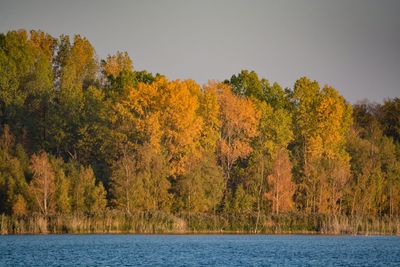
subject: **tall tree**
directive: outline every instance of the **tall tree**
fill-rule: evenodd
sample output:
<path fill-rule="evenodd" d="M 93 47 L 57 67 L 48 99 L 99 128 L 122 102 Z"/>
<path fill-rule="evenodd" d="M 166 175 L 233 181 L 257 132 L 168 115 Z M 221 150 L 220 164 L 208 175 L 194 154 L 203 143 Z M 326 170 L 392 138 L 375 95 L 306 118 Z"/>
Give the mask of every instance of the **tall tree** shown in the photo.
<path fill-rule="evenodd" d="M 218 94 L 218 100 L 220 107 L 221 135 L 218 145 L 218 156 L 224 171 L 226 187 L 225 186 L 224 198 L 226 198 L 227 191 L 231 180 L 231 173 L 235 162 L 240 158 L 244 158 L 250 155 L 252 148 L 250 144 L 252 138 L 256 137 L 258 133 L 257 126 L 259 118 L 259 114 L 256 110 L 252 101 L 251 100 L 233 95 L 231 89 L 228 85 L 220 83 L 209 84 L 215 87 Z"/>
<path fill-rule="evenodd" d="M 341 193 L 339 194 L 349 177 L 349 156 L 346 150 L 346 136 L 349 130 L 351 124 L 352 112 L 351 106 L 345 102 L 344 98 L 332 87 L 326 86 L 320 91 L 317 81 L 312 82 L 308 78 L 302 77 L 296 83 L 294 89 L 293 97 L 295 108 L 295 113 L 296 131 L 301 152 L 301 164 L 302 174 L 304 178 L 301 184 L 302 191 L 297 193 L 306 195 L 306 205 L 309 211 L 314 212 L 333 213 L 337 208 L 337 204 L 340 200 Z M 326 190 L 334 186 L 336 190 Z M 333 175 L 333 171 L 341 171 Z"/>
<path fill-rule="evenodd" d="M 292 180 L 292 176 L 291 171 L 292 168 L 288 153 L 288 151 L 284 148 L 280 148 L 274 156 L 273 158 L 272 173 L 268 177 L 268 181 L 271 188 L 270 192 L 268 194 L 269 199 L 271 200 L 274 213 L 278 214 L 281 212 L 287 212 L 292 210 L 294 206 L 293 203 L 293 197 L 295 186 Z"/>
<path fill-rule="evenodd" d="M 36 203 L 41 213 L 46 216 L 52 211 L 54 207 L 53 198 L 55 190 L 55 175 L 50 163 L 46 152 L 43 151 L 38 154 L 34 154 L 31 158 L 31 167 L 33 174 L 33 178 L 30 184 L 30 189 L 36 201 Z"/>

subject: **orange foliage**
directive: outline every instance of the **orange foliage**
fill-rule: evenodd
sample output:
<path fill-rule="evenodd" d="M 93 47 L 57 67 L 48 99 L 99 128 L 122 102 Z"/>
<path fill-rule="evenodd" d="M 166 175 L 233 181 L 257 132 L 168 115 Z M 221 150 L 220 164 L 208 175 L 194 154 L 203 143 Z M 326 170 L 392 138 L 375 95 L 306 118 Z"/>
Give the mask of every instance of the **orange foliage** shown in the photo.
<path fill-rule="evenodd" d="M 219 143 L 219 156 L 228 178 L 233 164 L 239 158 L 247 157 L 252 151 L 250 144 L 251 139 L 258 135 L 258 131 L 257 127 L 259 118 L 260 117 L 259 113 L 255 108 L 254 103 L 249 99 L 236 96 L 232 93 L 230 86 L 220 83 L 210 83 L 209 86 L 215 87 L 218 97 L 218 102 L 220 106 L 221 136 Z"/>
<path fill-rule="evenodd" d="M 272 174 L 268 176 L 268 181 L 271 189 L 267 196 L 272 202 L 273 212 L 277 214 L 281 212 L 287 212 L 293 210 L 293 199 L 292 199 L 295 189 L 295 185 L 292 180 L 292 175 L 291 173 L 292 165 L 289 159 L 288 153 L 285 148 L 280 148 L 277 152 L 273 160 Z"/>
<path fill-rule="evenodd" d="M 182 174 L 186 172 L 189 158 L 195 154 L 198 148 L 203 123 L 202 118 L 198 115 L 200 88 L 194 81 L 170 81 L 161 77 L 151 84 L 140 83 L 137 88 L 132 88 L 129 97 L 116 106 L 117 112 L 128 122 L 127 125 L 132 125 L 140 140 L 150 144 L 155 148 L 164 149 L 171 167 L 170 174 L 174 176 Z"/>

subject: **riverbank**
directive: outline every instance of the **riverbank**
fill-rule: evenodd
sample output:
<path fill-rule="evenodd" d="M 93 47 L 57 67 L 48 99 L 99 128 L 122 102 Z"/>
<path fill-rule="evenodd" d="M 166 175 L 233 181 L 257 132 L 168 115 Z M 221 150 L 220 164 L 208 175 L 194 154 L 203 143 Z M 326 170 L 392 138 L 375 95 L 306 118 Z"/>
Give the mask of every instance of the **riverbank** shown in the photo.
<path fill-rule="evenodd" d="M 295 213 L 276 215 L 260 216 L 258 220 L 256 214 L 232 214 L 216 215 L 199 213 L 195 214 L 183 214 L 175 215 L 159 212 L 144 212 L 132 214 L 125 214 L 115 211 L 107 211 L 100 215 L 90 216 L 81 214 L 69 215 L 57 215 L 45 216 L 34 214 L 30 216 L 16 217 L 4 215 L 0 215 L 0 234 L 61 234 L 65 233 L 72 234 L 136 234 L 302 234 L 347 235 L 400 235 L 400 218 L 367 218 L 340 216 L 329 216 L 320 214 L 308 215 Z"/>

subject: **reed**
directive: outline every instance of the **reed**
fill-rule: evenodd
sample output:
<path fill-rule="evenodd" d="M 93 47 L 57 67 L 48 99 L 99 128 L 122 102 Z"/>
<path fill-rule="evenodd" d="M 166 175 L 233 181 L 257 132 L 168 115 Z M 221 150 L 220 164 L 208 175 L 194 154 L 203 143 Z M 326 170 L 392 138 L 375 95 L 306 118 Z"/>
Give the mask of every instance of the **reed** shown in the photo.
<path fill-rule="evenodd" d="M 58 234 L 69 233 L 76 234 L 99 233 L 138 233 L 145 234 L 168 233 L 234 233 L 269 234 L 329 234 L 338 235 L 342 234 L 353 235 L 400 235 L 400 218 L 383 217 L 379 218 L 368 218 L 341 216 L 331 216 L 320 214 L 287 213 L 276 215 L 261 215 L 258 223 L 256 226 L 257 214 L 253 213 L 241 214 L 237 213 L 223 214 L 191 213 L 171 214 L 157 211 L 151 212 L 137 212 L 129 214 L 116 210 L 108 210 L 99 214 L 92 215 L 80 213 L 70 214 L 56 214 L 45 216 L 38 214 L 32 214 L 28 216 L 8 216 L 4 214 L 0 215 L 0 234 Z"/>

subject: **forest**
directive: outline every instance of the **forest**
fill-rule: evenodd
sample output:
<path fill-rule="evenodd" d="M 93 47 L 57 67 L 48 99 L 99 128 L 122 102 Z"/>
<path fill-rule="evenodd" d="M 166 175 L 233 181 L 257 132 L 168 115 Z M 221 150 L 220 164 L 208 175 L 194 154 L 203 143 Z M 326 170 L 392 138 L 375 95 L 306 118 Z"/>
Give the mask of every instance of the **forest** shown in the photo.
<path fill-rule="evenodd" d="M 0 233 L 179 233 L 265 233 L 400 234 L 400 98 L 387 99 L 378 104 L 365 100 L 351 105 L 335 88 L 301 76 L 291 88 L 282 88 L 279 84 L 258 76 L 254 71 L 242 70 L 223 81 L 210 81 L 202 86 L 191 80 L 170 80 L 164 75 L 134 68 L 133 61 L 126 52 L 118 52 L 100 60 L 89 40 L 79 35 L 54 37 L 42 31 L 18 30 L 0 34 Z"/>

